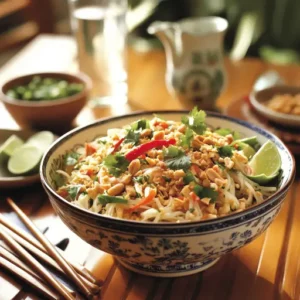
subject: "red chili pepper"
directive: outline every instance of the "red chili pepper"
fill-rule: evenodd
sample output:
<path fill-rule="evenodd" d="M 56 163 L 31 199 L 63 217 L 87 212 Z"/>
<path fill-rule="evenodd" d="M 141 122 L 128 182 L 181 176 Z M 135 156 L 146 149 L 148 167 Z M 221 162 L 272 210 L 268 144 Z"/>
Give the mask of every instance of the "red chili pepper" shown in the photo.
<path fill-rule="evenodd" d="M 140 207 L 140 206 L 145 205 L 151 202 L 154 198 L 156 194 L 157 193 L 153 190 L 150 190 L 149 195 L 140 201 L 139 203 L 132 207 L 126 210 L 129 212 L 131 212 L 135 210 Z"/>
<path fill-rule="evenodd" d="M 117 151 L 124 140 L 126 138 L 122 138 L 116 142 L 113 146 L 113 149 L 110 154 L 112 154 L 116 152 Z"/>
<path fill-rule="evenodd" d="M 176 143 L 176 141 L 175 139 L 172 139 L 168 140 L 154 140 L 147 143 L 141 145 L 135 148 L 126 154 L 125 156 L 127 160 L 131 161 L 135 159 L 141 155 L 154 148 L 160 148 L 164 146 L 167 147 Z"/>
<path fill-rule="evenodd" d="M 85 146 L 86 156 L 87 156 L 91 155 L 97 151 L 97 149 L 95 147 L 88 143 L 86 143 Z"/>

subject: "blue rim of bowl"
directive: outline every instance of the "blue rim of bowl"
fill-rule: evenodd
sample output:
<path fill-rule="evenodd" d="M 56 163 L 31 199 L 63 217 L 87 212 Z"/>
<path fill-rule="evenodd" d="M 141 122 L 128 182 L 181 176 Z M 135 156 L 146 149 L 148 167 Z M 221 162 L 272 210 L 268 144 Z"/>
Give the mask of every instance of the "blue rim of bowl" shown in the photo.
<path fill-rule="evenodd" d="M 243 223 L 263 214 L 270 209 L 278 205 L 286 194 L 294 179 L 295 175 L 295 161 L 293 155 L 278 137 L 268 131 L 242 120 L 237 119 L 214 112 L 206 111 L 207 116 L 216 117 L 222 119 L 228 120 L 248 128 L 275 142 L 276 146 L 283 150 L 289 155 L 291 163 L 291 171 L 288 179 L 284 186 L 283 186 L 265 201 L 240 212 L 208 220 L 177 223 L 176 222 L 164 223 L 155 223 L 122 219 L 115 218 L 95 213 L 79 207 L 72 204 L 56 193 L 48 183 L 46 179 L 46 163 L 52 154 L 64 141 L 67 137 L 71 137 L 84 130 L 113 121 L 128 117 L 137 117 L 142 115 L 165 114 L 181 114 L 188 113 L 188 110 L 154 110 L 152 111 L 140 111 L 128 114 L 112 117 L 104 118 L 83 126 L 74 129 L 68 132 L 59 138 L 43 156 L 40 167 L 40 173 L 41 181 L 48 194 L 57 199 L 61 204 L 70 209 L 79 217 L 82 215 L 94 219 L 95 222 L 116 230 L 127 231 L 138 228 L 139 233 L 168 233 L 179 234 L 201 232 L 219 229 L 235 225 L 242 222 Z"/>

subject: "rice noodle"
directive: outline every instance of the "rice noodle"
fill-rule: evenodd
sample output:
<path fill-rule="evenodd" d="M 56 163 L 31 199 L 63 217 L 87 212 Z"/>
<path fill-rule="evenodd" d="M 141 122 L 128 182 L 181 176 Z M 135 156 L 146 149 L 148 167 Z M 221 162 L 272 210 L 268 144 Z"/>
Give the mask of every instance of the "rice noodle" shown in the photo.
<path fill-rule="evenodd" d="M 132 126 L 121 129 L 109 129 L 108 136 L 91 142 L 90 146 L 93 153 L 86 153 L 81 147 L 77 154 L 80 158 L 76 167 L 67 166 L 62 170 L 56 172 L 65 178 L 65 183 L 57 191 L 74 204 L 90 211 L 111 217 L 156 223 L 161 222 L 187 222 L 219 217 L 228 214 L 239 211 L 264 201 L 278 189 L 274 186 L 262 186 L 252 181 L 246 176 L 251 169 L 247 158 L 243 152 L 231 147 L 232 135 L 222 136 L 208 128 L 201 134 L 192 133 L 189 147 L 182 145 L 186 131 L 186 125 L 179 122 L 165 121 L 156 117 L 149 122 L 148 127 L 134 130 Z M 177 151 L 190 165 L 179 167 L 181 162 L 176 161 L 172 168 L 168 166 L 165 154 L 167 146 L 154 148 L 140 155 L 119 172 L 114 172 L 106 165 L 104 160 L 109 156 L 114 156 L 116 150 L 120 156 L 125 157 L 127 153 L 143 144 L 156 140 L 163 140 L 168 141 L 175 138 Z M 225 146 L 229 147 L 232 152 L 225 155 L 220 153 L 219 149 Z M 107 203 L 98 201 L 99 194 L 111 197 Z M 131 131 L 131 140 L 137 137 L 139 141 L 123 141 L 125 136 Z M 114 197 L 121 198 L 121 202 L 114 203 Z M 154 191 L 152 197 L 148 199 L 150 189 Z M 119 148 L 114 149 L 116 143 L 121 140 Z M 73 194 L 77 191 L 76 198 Z M 69 191 L 73 193 L 72 198 Z M 136 165 L 136 170 L 132 164 Z"/>

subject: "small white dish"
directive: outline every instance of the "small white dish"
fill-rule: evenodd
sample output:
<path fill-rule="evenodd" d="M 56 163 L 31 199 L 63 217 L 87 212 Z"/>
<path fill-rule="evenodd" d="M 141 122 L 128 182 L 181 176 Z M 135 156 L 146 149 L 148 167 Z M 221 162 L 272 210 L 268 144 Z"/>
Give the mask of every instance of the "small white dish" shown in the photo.
<path fill-rule="evenodd" d="M 40 176 L 38 172 L 34 174 L 30 175 L 19 176 L 15 176 L 12 174 L 1 164 L 0 167 L 0 188 L 10 188 L 27 186 L 37 182 L 40 180 Z M 26 140 L 35 132 L 33 132 L 29 130 L 16 130 L 0 129 L 0 145 L 3 143 L 13 134 L 17 135 L 19 137 L 24 140 Z"/>
<path fill-rule="evenodd" d="M 296 127 L 300 126 L 300 116 L 290 114 L 280 113 L 273 110 L 269 108 L 265 105 L 267 101 L 271 100 L 273 96 L 283 94 L 288 94 L 293 95 L 300 94 L 300 87 L 291 86 L 283 85 L 279 85 L 271 87 L 261 90 L 257 91 L 253 91 L 250 95 L 250 102 L 254 109 L 260 114 L 266 118 L 281 125 L 285 125 L 289 126 Z"/>

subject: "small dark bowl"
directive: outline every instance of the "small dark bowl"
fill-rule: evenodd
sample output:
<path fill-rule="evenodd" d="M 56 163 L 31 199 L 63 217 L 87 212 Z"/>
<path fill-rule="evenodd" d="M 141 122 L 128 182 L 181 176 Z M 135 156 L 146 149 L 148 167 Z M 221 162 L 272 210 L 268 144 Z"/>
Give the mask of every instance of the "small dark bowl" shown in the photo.
<path fill-rule="evenodd" d="M 41 129 L 56 130 L 69 126 L 85 105 L 88 99 L 92 84 L 90 78 L 86 75 L 81 73 L 76 75 L 65 73 L 60 73 L 39 73 L 31 74 L 15 78 L 5 83 L 0 90 L 0 98 L 9 112 L 18 124 L 22 127 L 29 127 Z M 51 100 L 35 101 L 20 100 L 12 98 L 6 95 L 7 91 L 15 86 L 28 84 L 34 76 L 39 76 L 43 78 L 47 77 L 65 80 L 70 83 L 80 83 L 84 85 L 84 87 L 82 91 L 74 95 L 58 99 Z"/>

